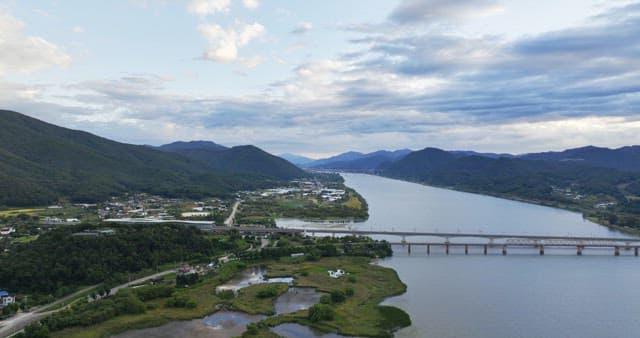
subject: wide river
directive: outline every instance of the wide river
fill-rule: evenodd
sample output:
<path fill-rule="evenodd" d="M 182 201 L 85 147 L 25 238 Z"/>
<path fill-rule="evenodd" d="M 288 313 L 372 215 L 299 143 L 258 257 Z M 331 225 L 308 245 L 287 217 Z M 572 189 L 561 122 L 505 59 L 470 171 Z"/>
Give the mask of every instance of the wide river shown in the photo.
<path fill-rule="evenodd" d="M 427 257 L 423 247 L 417 247 L 410 256 L 402 248 L 397 249 L 393 258 L 384 260 L 380 264 L 395 269 L 408 288 L 406 294 L 386 300 L 386 303 L 402 308 L 410 314 L 414 325 L 397 332 L 396 337 L 562 337 L 640 337 L 640 259 L 627 252 L 615 258 L 611 250 L 586 252 L 583 256 L 577 256 L 574 249 L 550 251 L 543 257 L 533 250 L 523 250 L 503 256 L 498 251 L 485 257 L 480 251 L 467 256 L 459 253 L 448 256 L 437 252 Z M 617 237 L 623 235 L 583 219 L 579 213 L 473 194 L 458 192 L 373 176 L 345 173 L 346 184 L 364 196 L 369 205 L 370 218 L 367 222 L 355 224 L 355 228 L 455 232 L 470 232 Z"/>

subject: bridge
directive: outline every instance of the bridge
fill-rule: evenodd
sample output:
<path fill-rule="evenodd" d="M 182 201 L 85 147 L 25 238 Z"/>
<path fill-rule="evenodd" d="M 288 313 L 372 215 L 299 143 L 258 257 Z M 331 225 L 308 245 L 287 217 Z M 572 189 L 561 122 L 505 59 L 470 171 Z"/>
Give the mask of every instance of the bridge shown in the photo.
<path fill-rule="evenodd" d="M 451 232 L 388 231 L 384 230 L 370 230 L 323 228 L 279 228 L 245 227 L 215 227 L 205 230 L 215 232 L 239 231 L 237 232 L 262 235 L 267 234 L 277 234 L 328 235 L 377 236 L 398 237 L 399 241 L 390 241 L 391 246 L 401 246 L 407 249 L 408 253 L 412 253 L 412 248 L 424 247 L 427 254 L 431 254 L 433 248 L 442 248 L 445 254 L 449 254 L 452 248 L 464 248 L 464 253 L 469 254 L 471 248 L 480 248 L 485 256 L 492 248 L 498 248 L 503 255 L 507 254 L 508 248 L 512 247 L 523 248 L 536 248 L 541 256 L 545 254 L 545 248 L 576 248 L 576 255 L 582 255 L 584 249 L 588 248 L 611 249 L 615 256 L 619 256 L 622 250 L 631 251 L 638 257 L 640 246 L 640 237 L 599 237 L 577 236 L 555 236 L 516 234 L 469 233 Z M 416 237 L 428 237 L 433 239 L 421 241 L 417 240 L 410 241 L 406 239 Z"/>

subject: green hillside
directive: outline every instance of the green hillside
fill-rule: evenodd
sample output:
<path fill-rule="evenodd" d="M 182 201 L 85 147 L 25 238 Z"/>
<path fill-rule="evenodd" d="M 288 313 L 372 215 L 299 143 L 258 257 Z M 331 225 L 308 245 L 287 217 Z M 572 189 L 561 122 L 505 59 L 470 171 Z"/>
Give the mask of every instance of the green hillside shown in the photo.
<path fill-rule="evenodd" d="M 84 132 L 59 127 L 12 111 L 0 110 L 0 205 L 11 206 L 40 205 L 55 202 L 62 198 L 87 202 L 103 200 L 110 196 L 132 191 L 138 191 L 172 197 L 197 197 L 230 194 L 238 190 L 276 185 L 277 178 L 267 176 L 260 172 L 245 170 L 241 172 L 215 170 L 205 163 L 179 154 L 163 152 L 149 147 L 119 143 Z"/>
<path fill-rule="evenodd" d="M 201 143 L 182 143 L 181 147 L 177 148 L 172 144 L 159 147 L 159 149 L 180 154 L 195 160 L 201 161 L 205 163 L 214 170 L 225 172 L 245 173 L 258 174 L 270 178 L 286 180 L 307 176 L 307 173 L 291 163 L 279 157 L 270 154 L 254 146 L 248 145 L 222 149 Z"/>

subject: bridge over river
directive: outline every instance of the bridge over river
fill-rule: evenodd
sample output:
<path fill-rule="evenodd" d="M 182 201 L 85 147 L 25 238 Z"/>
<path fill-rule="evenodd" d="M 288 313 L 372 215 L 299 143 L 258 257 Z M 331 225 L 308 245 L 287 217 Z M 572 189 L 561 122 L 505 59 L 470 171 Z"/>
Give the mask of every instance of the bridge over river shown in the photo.
<path fill-rule="evenodd" d="M 545 248 L 575 248 L 577 255 L 581 255 L 584 249 L 589 248 L 610 249 L 615 256 L 619 256 L 621 251 L 633 251 L 634 255 L 638 257 L 640 245 L 640 237 L 615 237 L 555 236 L 516 234 L 471 233 L 449 232 L 392 231 L 378 230 L 367 230 L 324 228 L 272 228 L 250 227 L 214 227 L 206 231 L 219 232 L 238 231 L 242 233 L 261 234 L 294 234 L 321 235 L 384 236 L 388 238 L 398 238 L 397 241 L 389 241 L 391 245 L 405 247 L 410 254 L 413 248 L 423 247 L 427 254 L 431 254 L 432 248 L 442 248 L 445 254 L 449 254 L 452 248 L 464 248 L 464 253 L 469 254 L 470 248 L 480 248 L 485 256 L 492 249 L 498 248 L 502 254 L 506 255 L 509 247 L 526 248 L 536 248 L 541 256 L 545 254 Z"/>

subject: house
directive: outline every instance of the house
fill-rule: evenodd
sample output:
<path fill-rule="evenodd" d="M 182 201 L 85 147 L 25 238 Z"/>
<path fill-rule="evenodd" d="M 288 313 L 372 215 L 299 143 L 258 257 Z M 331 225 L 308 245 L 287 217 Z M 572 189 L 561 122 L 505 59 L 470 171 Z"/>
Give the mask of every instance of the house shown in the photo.
<path fill-rule="evenodd" d="M 335 278 L 336 279 L 341 277 L 347 273 L 344 270 L 338 269 L 336 271 L 330 270 L 328 270 L 328 273 L 331 278 Z"/>
<path fill-rule="evenodd" d="M 15 229 L 12 227 L 6 227 L 1 229 L 0 230 L 0 235 L 5 236 L 15 232 Z"/>
<path fill-rule="evenodd" d="M 4 290 L 0 290 L 0 307 L 4 307 L 11 304 L 15 303 L 15 296 L 9 294 L 9 292 Z"/>

